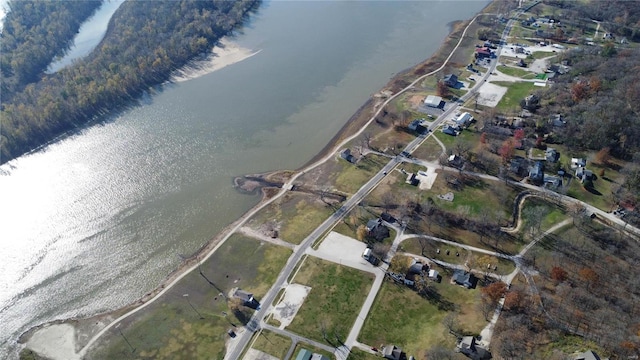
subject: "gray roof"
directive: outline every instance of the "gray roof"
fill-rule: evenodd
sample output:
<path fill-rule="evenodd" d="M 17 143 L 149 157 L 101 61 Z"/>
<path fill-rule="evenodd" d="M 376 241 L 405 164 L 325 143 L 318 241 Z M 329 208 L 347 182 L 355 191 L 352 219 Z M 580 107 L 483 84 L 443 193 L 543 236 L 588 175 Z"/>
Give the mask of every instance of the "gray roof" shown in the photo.
<path fill-rule="evenodd" d="M 378 218 L 379 219 L 373 219 L 368 221 L 366 227 L 368 231 L 373 231 L 377 226 L 381 225 L 382 221 Z"/>
<path fill-rule="evenodd" d="M 601 358 L 594 352 L 590 350 L 587 351 L 579 354 L 574 357 L 575 360 L 600 360 Z"/>
<path fill-rule="evenodd" d="M 240 289 L 238 289 L 234 292 L 233 296 L 236 298 L 238 298 L 246 302 L 252 302 L 254 299 L 253 294 L 250 293 Z"/>
<path fill-rule="evenodd" d="M 312 356 L 312 352 L 309 350 L 302 348 L 298 353 L 298 354 L 295 359 L 298 360 L 310 360 Z"/>

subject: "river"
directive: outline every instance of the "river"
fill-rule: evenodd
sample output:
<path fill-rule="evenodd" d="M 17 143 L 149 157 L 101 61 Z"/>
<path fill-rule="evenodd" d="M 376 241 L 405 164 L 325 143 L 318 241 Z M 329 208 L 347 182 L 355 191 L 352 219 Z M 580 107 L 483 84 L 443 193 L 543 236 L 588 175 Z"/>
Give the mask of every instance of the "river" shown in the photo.
<path fill-rule="evenodd" d="M 426 2 L 388 1 L 359 2 L 325 1 L 267 1 L 230 40 L 235 46 L 261 52 L 240 62 L 188 81 L 166 85 L 151 93 L 140 105 L 0 167 L 0 245 L 3 250 L 0 265 L 0 358 L 15 357 L 15 338 L 32 326 L 57 319 L 91 315 L 129 304 L 156 286 L 187 257 L 259 201 L 257 196 L 241 195 L 234 190 L 231 182 L 234 175 L 300 167 L 322 149 L 355 111 L 395 73 L 425 59 L 437 49 L 448 32 L 450 21 L 469 18 L 489 2 L 432 1 Z"/>

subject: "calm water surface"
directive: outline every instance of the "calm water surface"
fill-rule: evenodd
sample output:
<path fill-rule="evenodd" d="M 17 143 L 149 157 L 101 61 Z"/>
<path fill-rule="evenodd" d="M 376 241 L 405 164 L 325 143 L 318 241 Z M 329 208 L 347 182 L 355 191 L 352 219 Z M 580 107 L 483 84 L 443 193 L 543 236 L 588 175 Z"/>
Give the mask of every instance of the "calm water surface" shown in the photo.
<path fill-rule="evenodd" d="M 192 254 L 225 226 L 239 217 L 259 200 L 256 196 L 239 195 L 230 185 L 234 175 L 299 167 L 320 151 L 359 106 L 390 79 L 393 74 L 432 55 L 448 32 L 448 22 L 468 18 L 485 6 L 488 1 L 378 2 L 266 2 L 232 41 L 241 47 L 262 51 L 251 58 L 190 81 L 169 85 L 151 95 L 150 100 L 109 120 L 0 167 L 0 337 L 0 358 L 15 357 L 15 339 L 28 328 L 51 320 L 95 314 L 129 304 L 158 285 L 181 262 L 181 258 Z"/>

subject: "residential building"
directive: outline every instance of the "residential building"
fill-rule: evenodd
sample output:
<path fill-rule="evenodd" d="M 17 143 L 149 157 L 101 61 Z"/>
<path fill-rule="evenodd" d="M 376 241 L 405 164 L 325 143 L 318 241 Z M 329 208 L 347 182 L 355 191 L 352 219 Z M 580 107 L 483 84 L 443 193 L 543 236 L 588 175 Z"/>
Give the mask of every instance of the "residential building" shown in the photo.
<path fill-rule="evenodd" d="M 344 149 L 341 153 L 340 151 L 340 157 L 351 163 L 355 163 L 356 161 L 355 157 L 352 155 L 350 149 L 346 148 L 348 149 Z"/>
<path fill-rule="evenodd" d="M 482 48 L 476 48 L 475 53 L 476 60 L 477 59 L 486 59 L 491 57 L 491 50 L 485 47 L 480 47 Z"/>
<path fill-rule="evenodd" d="M 458 83 L 458 79 L 457 75 L 453 74 L 447 74 L 443 79 L 443 81 L 447 86 L 452 87 L 456 87 L 457 83 Z"/>
<path fill-rule="evenodd" d="M 476 343 L 474 336 L 465 336 L 460 339 L 457 345 L 457 350 L 461 353 L 474 360 L 483 360 L 492 358 L 490 352 L 480 345 Z"/>
<path fill-rule="evenodd" d="M 468 289 L 475 288 L 477 281 L 477 280 L 473 274 L 469 272 L 462 270 L 459 269 L 454 271 L 453 277 L 453 281 L 457 284 L 463 286 Z"/>
<path fill-rule="evenodd" d="M 572 169 L 576 169 L 580 167 L 586 167 L 586 160 L 582 158 L 572 158 L 571 161 L 571 167 Z"/>
<path fill-rule="evenodd" d="M 256 309 L 259 307 L 259 302 L 254 298 L 253 294 L 240 289 L 241 288 L 237 288 L 234 292 L 233 294 L 233 298 L 235 298 L 239 299 L 243 301 L 243 305 L 251 308 Z"/>
<path fill-rule="evenodd" d="M 455 118 L 454 122 L 461 128 L 466 126 L 473 121 L 473 117 L 470 113 L 466 112 L 464 112 Z"/>
<path fill-rule="evenodd" d="M 443 128 L 442 132 L 448 135 L 455 136 L 457 136 L 459 132 L 457 132 L 459 131 L 451 126 L 447 126 Z"/>
<path fill-rule="evenodd" d="M 390 344 L 383 347 L 382 352 L 382 354 L 385 359 L 392 360 L 400 360 L 402 355 L 402 349 L 393 345 Z"/>
<path fill-rule="evenodd" d="M 574 360 L 601 360 L 601 359 L 598 354 L 590 350 L 580 353 L 574 356 Z"/>
<path fill-rule="evenodd" d="M 560 156 L 560 154 L 553 148 L 547 148 L 547 150 L 545 152 L 546 161 L 554 163 L 557 162 Z"/>
<path fill-rule="evenodd" d="M 540 184 L 543 182 L 544 176 L 544 164 L 540 161 L 536 161 L 533 166 L 529 171 L 529 178 L 532 183 L 536 184 Z"/>

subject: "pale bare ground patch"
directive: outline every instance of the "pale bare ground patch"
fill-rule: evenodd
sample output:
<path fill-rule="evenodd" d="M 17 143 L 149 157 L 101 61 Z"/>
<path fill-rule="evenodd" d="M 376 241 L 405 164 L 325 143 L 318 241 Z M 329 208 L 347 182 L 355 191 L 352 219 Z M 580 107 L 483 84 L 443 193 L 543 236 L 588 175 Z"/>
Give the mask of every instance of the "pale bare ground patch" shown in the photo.
<path fill-rule="evenodd" d="M 243 360 L 279 360 L 278 358 L 256 349 L 252 348 L 248 350 L 243 358 Z"/>
<path fill-rule="evenodd" d="M 334 257 L 337 261 L 341 260 L 355 262 L 359 262 L 363 260 L 362 255 L 367 246 L 365 243 L 345 235 L 332 231 L 327 235 L 318 248 L 317 252 L 329 255 L 330 257 Z"/>
<path fill-rule="evenodd" d="M 175 82 L 184 82 L 207 74 L 244 60 L 259 53 L 261 50 L 255 51 L 241 47 L 227 39 L 222 39 L 212 50 L 212 54 L 208 59 L 196 62 L 177 71 L 172 75 L 171 80 Z"/>
<path fill-rule="evenodd" d="M 485 83 L 479 90 L 480 95 L 478 98 L 478 104 L 483 106 L 494 107 L 498 104 L 509 88 L 500 86 L 490 83 Z"/>
<path fill-rule="evenodd" d="M 284 329 L 291 323 L 312 288 L 310 287 L 298 284 L 291 284 L 286 287 L 284 295 L 281 301 L 274 307 L 273 313 L 273 319 L 278 320 L 280 323 L 279 329 Z"/>
<path fill-rule="evenodd" d="M 422 171 L 418 173 L 416 177 L 419 181 L 419 190 L 430 190 L 432 187 L 437 177 L 436 167 L 430 166 L 425 170 L 427 171 Z"/>
<path fill-rule="evenodd" d="M 27 342 L 26 346 L 38 354 L 47 358 L 54 359 L 72 359 L 77 358 L 76 352 L 75 329 L 71 324 L 54 324 L 45 327 L 34 333 Z"/>

